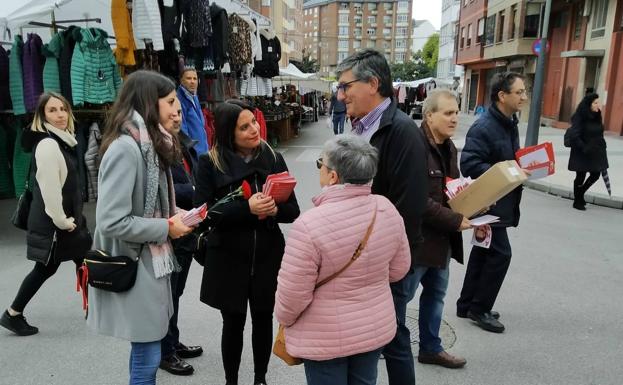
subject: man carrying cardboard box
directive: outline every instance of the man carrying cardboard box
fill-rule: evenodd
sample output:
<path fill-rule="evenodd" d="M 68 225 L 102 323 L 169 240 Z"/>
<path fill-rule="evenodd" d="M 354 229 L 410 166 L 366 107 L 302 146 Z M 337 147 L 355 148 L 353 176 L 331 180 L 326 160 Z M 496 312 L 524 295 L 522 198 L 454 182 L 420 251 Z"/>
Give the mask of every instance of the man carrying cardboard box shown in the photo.
<path fill-rule="evenodd" d="M 472 247 L 460 297 L 457 302 L 457 316 L 475 321 L 480 328 L 491 332 L 502 333 L 506 327 L 498 320 L 499 314 L 492 309 L 503 282 L 510 263 L 512 253 L 506 228 L 510 226 L 514 227 L 518 226 L 520 214 L 519 208 L 523 186 L 519 186 L 502 198 L 491 208 L 490 214 L 500 217 L 500 222 L 491 225 L 492 229 L 491 246 L 487 249 L 475 246 Z M 493 77 L 491 95 L 491 107 L 469 128 L 460 160 L 461 173 L 474 179 L 479 177 L 495 164 L 502 161 L 515 159 L 515 154 L 519 147 L 518 124 L 516 113 L 520 111 L 528 100 L 522 75 L 511 72 L 497 74 Z"/>
<path fill-rule="evenodd" d="M 431 92 L 424 102 L 423 109 L 424 121 L 420 125 L 427 137 L 428 153 L 428 171 L 429 189 L 428 200 L 422 223 L 423 244 L 416 250 L 414 271 L 416 279 L 415 286 L 422 285 L 423 289 L 420 296 L 419 315 L 419 350 L 418 359 L 419 363 L 438 365 L 448 368 L 462 368 L 466 363 L 466 359 L 454 356 L 445 351 L 441 344 L 439 333 L 445 296 L 448 286 L 450 257 L 463 264 L 463 243 L 460 231 L 471 228 L 470 221 L 462 215 L 451 210 L 448 205 L 448 199 L 444 191 L 446 187 L 446 177 L 455 178 L 460 177 L 457 161 L 457 150 L 451 139 L 457 127 L 459 110 L 455 95 L 449 90 L 439 89 Z"/>

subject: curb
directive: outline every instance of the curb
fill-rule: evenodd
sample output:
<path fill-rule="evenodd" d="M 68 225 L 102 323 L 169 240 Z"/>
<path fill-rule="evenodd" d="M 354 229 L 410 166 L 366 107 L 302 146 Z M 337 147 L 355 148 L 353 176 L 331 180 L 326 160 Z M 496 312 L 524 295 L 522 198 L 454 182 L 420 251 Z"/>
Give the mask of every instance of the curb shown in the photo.
<path fill-rule="evenodd" d="M 573 193 L 568 187 L 540 182 L 532 181 L 527 181 L 523 183 L 525 187 L 553 195 L 572 200 L 573 198 Z M 617 209 L 623 209 L 623 198 L 609 196 L 604 194 L 594 193 L 586 193 L 585 198 L 586 202 L 596 205 L 606 207 Z"/>

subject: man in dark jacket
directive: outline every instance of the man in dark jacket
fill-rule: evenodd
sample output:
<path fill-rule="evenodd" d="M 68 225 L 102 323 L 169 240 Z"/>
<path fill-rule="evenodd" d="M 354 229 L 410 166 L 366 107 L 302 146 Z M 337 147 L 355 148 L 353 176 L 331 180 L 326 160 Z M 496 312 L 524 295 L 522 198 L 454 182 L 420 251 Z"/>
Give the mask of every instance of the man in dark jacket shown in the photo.
<path fill-rule="evenodd" d="M 413 269 L 413 262 L 418 246 L 422 241 L 421 228 L 422 218 L 426 205 L 428 192 L 427 183 L 427 158 L 424 134 L 411 118 L 397 108 L 397 104 L 393 97 L 391 73 L 385 57 L 379 51 L 364 49 L 343 60 L 336 71 L 338 77 L 337 98 L 346 104 L 347 113 L 353 120 L 353 133 L 367 139 L 379 152 L 379 162 L 377 174 L 373 180 L 372 193 L 385 196 L 394 204 L 403 218 L 411 249 L 412 267 L 405 277 L 399 281 L 391 284 L 398 325 L 396 337 L 384 348 L 383 353 L 386 363 L 390 385 L 415 385 L 415 371 L 409 329 L 405 326 L 407 304 L 414 297 L 417 286 Z"/>
<path fill-rule="evenodd" d="M 490 248 L 472 247 L 461 294 L 457 304 L 457 316 L 463 318 L 469 317 L 485 330 L 497 333 L 504 332 L 504 325 L 498 320 L 499 314 L 492 309 L 508 269 L 511 257 L 511 248 L 506 228 L 510 226 L 515 227 L 519 224 L 519 206 L 523 189 L 519 186 L 496 203 L 490 210 L 490 214 L 500 217 L 500 221 L 492 225 L 492 238 Z M 516 113 L 520 111 L 528 100 L 522 75 L 516 73 L 509 72 L 494 75 L 491 93 L 492 106 L 469 128 L 460 161 L 462 174 L 474 179 L 479 177 L 497 162 L 515 159 L 515 152 L 519 149 L 518 124 Z"/>
<path fill-rule="evenodd" d="M 172 241 L 173 249 L 182 271 L 171 273 L 171 289 L 174 306 L 174 313 L 169 322 L 168 334 L 161 341 L 161 358 L 160 368 L 176 375 L 191 375 L 195 369 L 183 359 L 201 356 L 203 349 L 199 346 L 186 346 L 179 341 L 179 330 L 177 326 L 179 306 L 179 300 L 184 290 L 197 242 L 196 235 L 192 233 Z M 197 154 L 194 148 L 194 141 L 181 131 L 182 113 L 180 101 L 176 99 L 177 109 L 178 111 L 172 134 L 176 135 L 180 143 L 183 157 L 179 163 L 171 167 L 177 207 L 188 211 L 193 208 L 192 200 L 194 189 L 194 182 L 192 170 L 197 161 Z"/>
<path fill-rule="evenodd" d="M 430 92 L 424 103 L 422 128 L 427 137 L 428 150 L 428 169 L 429 191 L 428 200 L 422 226 L 423 244 L 417 249 L 414 269 L 417 283 L 422 285 L 423 289 L 420 296 L 419 317 L 419 350 L 418 359 L 420 363 L 438 365 L 449 368 L 461 368 L 467 363 L 464 358 L 452 356 L 443 349 L 439 333 L 445 296 L 449 278 L 450 257 L 463 264 L 463 249 L 461 231 L 471 228 L 469 220 L 462 215 L 451 210 L 448 205 L 445 190 L 447 177 L 454 179 L 460 177 L 457 161 L 457 150 L 451 139 L 457 127 L 459 110 L 455 95 L 451 91 L 443 89 Z"/>
<path fill-rule="evenodd" d="M 335 135 L 343 134 L 344 130 L 344 126 L 346 114 L 346 107 L 343 101 L 337 99 L 337 92 L 332 95 L 330 102 L 329 113 L 332 117 L 333 129 Z"/>

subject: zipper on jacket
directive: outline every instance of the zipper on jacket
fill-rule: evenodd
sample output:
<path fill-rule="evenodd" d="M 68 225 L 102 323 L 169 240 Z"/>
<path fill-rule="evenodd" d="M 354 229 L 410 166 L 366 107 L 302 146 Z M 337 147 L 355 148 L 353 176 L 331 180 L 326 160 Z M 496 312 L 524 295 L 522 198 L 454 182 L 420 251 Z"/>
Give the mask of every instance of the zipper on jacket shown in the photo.
<path fill-rule="evenodd" d="M 57 245 L 56 246 L 57 240 L 57 232 L 55 231 L 54 230 L 52 244 L 49 254 L 48 252 L 48 257 L 46 261 L 45 266 L 48 266 L 49 263 L 53 252 L 55 253 L 56 251 L 55 249 Z"/>
<path fill-rule="evenodd" d="M 253 232 L 254 238 L 252 255 L 251 266 L 251 276 L 254 276 L 255 266 L 256 252 L 257 234 L 257 230 L 255 227 Z M 256 192 L 259 192 L 259 188 L 257 182 L 257 172 L 254 177 L 254 182 L 256 190 Z"/>

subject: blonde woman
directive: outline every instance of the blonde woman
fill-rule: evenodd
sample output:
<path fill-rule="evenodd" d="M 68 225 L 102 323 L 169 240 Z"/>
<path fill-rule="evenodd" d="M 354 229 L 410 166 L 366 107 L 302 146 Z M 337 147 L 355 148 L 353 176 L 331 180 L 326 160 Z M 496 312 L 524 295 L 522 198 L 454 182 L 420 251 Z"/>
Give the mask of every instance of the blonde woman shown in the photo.
<path fill-rule="evenodd" d="M 74 260 L 78 267 L 84 254 L 91 246 L 91 237 L 86 226 L 86 221 L 82 214 L 83 205 L 78 174 L 78 158 L 76 150 L 77 142 L 74 135 L 74 118 L 69 104 L 64 97 L 56 93 L 48 92 L 40 96 L 31 128 L 24 133 L 22 146 L 33 153 L 31 173 L 35 177 L 32 189 L 33 197 L 28 219 L 27 242 L 27 258 L 35 262 L 34 268 L 24 279 L 11 306 L 0 317 L 0 325 L 20 336 L 26 336 L 38 333 L 38 328 L 30 325 L 23 315 L 24 309 L 46 280 L 55 274 L 62 261 Z"/>

